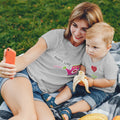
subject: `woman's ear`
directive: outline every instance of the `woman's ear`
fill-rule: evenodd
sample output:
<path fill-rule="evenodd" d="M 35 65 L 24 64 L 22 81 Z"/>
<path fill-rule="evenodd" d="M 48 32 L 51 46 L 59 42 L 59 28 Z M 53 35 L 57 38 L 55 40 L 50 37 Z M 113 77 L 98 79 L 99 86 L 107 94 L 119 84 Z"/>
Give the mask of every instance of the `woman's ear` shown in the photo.
<path fill-rule="evenodd" d="M 108 50 L 110 50 L 112 46 L 110 43 L 107 47 Z"/>

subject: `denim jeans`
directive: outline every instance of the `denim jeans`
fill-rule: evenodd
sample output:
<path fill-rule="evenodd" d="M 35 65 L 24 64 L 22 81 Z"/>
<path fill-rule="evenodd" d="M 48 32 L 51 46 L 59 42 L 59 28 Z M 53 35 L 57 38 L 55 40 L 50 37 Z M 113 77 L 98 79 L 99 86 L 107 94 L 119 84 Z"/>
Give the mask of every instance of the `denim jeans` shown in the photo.
<path fill-rule="evenodd" d="M 84 86 L 77 85 L 76 88 L 75 92 L 73 92 L 73 82 L 69 82 L 68 84 L 67 82 L 67 85 L 70 89 L 72 94 L 74 95 L 72 96 L 81 96 L 83 100 L 84 100 L 90 105 L 91 109 L 93 109 L 97 107 L 103 103 L 104 101 L 108 100 L 111 95 L 112 97 L 112 93 L 106 93 L 103 91 L 90 87 L 89 89 L 91 93 L 87 93 Z"/>

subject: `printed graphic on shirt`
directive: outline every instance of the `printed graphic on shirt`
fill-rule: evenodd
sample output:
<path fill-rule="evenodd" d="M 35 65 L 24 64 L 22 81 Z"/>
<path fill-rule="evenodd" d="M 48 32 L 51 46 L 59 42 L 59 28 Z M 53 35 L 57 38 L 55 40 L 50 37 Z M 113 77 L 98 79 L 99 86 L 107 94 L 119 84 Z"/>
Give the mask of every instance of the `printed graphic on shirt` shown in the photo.
<path fill-rule="evenodd" d="M 97 78 L 98 77 L 93 74 L 90 76 L 94 79 L 95 79 Z"/>
<path fill-rule="evenodd" d="M 67 75 L 73 75 L 77 74 L 77 73 L 79 70 L 81 65 L 75 65 L 70 68 L 69 66 L 68 68 L 65 66 L 63 67 L 55 65 L 54 67 L 57 68 L 61 68 L 66 70 L 67 71 Z"/>
<path fill-rule="evenodd" d="M 53 66 L 56 68 L 62 69 L 67 71 L 67 75 L 74 75 L 79 71 L 80 67 L 80 65 L 73 65 L 69 62 L 65 61 L 60 57 L 56 56 L 53 57 L 58 61 L 60 61 L 58 62 L 63 66 L 55 65 Z M 62 63 L 63 64 L 61 64 L 61 63 Z"/>
<path fill-rule="evenodd" d="M 91 66 L 92 71 L 95 72 L 97 71 L 97 67 L 95 66 Z M 91 76 L 93 79 L 97 78 L 97 75 L 96 77 L 93 73 Z"/>
<path fill-rule="evenodd" d="M 97 68 L 96 66 L 91 66 L 92 71 L 94 72 L 98 69 Z"/>
<path fill-rule="evenodd" d="M 73 68 L 69 69 L 66 67 L 62 68 L 65 69 L 66 69 L 66 70 L 68 74 L 68 75 L 72 75 L 76 74 L 79 70 L 80 69 L 80 65 L 75 65 L 77 66 L 73 66 L 71 67 Z"/>

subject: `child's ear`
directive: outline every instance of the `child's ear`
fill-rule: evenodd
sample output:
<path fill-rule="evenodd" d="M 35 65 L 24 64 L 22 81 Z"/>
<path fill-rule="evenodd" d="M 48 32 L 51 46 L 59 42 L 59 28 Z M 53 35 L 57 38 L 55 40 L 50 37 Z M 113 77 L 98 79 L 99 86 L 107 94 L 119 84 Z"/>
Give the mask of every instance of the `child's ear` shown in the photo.
<path fill-rule="evenodd" d="M 107 47 L 108 50 L 110 50 L 112 46 L 110 43 Z"/>

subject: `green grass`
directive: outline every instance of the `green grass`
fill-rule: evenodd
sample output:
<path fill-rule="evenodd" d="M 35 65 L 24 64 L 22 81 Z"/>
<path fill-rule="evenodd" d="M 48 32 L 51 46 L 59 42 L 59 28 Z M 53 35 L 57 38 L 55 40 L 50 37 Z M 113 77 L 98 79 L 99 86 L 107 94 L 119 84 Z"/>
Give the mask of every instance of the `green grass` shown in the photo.
<path fill-rule="evenodd" d="M 86 1 L 86 0 L 0 0 L 0 60 L 2 60 L 3 52 L 5 48 L 10 47 L 17 51 L 17 55 L 23 53 L 32 46 L 34 45 L 40 36 L 49 30 L 57 28 L 62 28 L 67 26 L 69 16 L 72 10 L 78 3 Z M 114 41 L 118 42 L 120 39 L 120 0 L 88 0 L 87 1 L 95 3 L 99 5 L 102 11 L 104 16 L 104 20 L 114 27 L 116 32 L 115 31 Z"/>
<path fill-rule="evenodd" d="M 67 26 L 69 16 L 74 6 L 75 6 L 79 3 L 84 1 L 86 0 L 0 0 L 0 61 L 2 58 L 3 54 L 3 50 L 8 47 L 10 47 L 17 51 L 17 55 L 18 55 L 24 52 L 36 43 L 36 42 L 40 36 L 49 30 L 56 28 L 62 28 Z M 116 31 L 114 37 L 114 41 L 120 41 L 120 26 L 119 28 L 120 22 L 120 1 L 118 0 L 89 0 L 87 1 L 95 3 L 99 5 L 102 11 L 104 16 L 104 20 L 114 27 Z"/>

